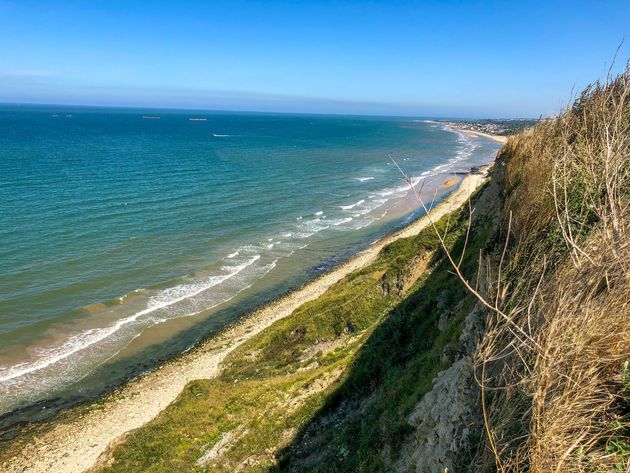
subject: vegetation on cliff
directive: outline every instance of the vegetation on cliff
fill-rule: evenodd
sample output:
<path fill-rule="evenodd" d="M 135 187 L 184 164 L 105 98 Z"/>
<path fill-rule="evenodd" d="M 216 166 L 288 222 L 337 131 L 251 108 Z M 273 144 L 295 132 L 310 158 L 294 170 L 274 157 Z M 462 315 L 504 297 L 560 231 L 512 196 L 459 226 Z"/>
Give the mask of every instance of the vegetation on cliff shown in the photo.
<path fill-rule="evenodd" d="M 487 330 L 478 354 L 479 375 L 484 394 L 487 435 L 480 452 L 481 464 L 504 471 L 627 471 L 630 467 L 630 401 L 628 397 L 628 364 L 630 360 L 630 246 L 629 242 L 630 174 L 630 72 L 628 68 L 616 78 L 589 86 L 559 118 L 540 123 L 534 128 L 509 140 L 497 160 L 497 178 L 505 192 L 500 215 L 510 226 L 505 254 L 491 265 L 489 298 L 495 310 L 488 311 Z"/>

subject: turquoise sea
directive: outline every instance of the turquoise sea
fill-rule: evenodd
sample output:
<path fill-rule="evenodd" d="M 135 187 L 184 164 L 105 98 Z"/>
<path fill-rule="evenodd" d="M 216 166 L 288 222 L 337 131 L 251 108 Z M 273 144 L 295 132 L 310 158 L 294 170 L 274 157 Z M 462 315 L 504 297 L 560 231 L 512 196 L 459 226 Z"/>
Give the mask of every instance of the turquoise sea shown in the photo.
<path fill-rule="evenodd" d="M 0 411 L 6 423 L 37 412 L 89 398 L 177 353 L 184 351 L 253 308 L 296 287 L 367 246 L 418 214 L 417 205 L 388 155 L 396 159 L 428 200 L 439 200 L 447 190 L 439 186 L 454 173 L 493 160 L 498 143 L 445 130 L 441 124 L 415 119 L 68 107 L 4 105 L 0 107 Z"/>

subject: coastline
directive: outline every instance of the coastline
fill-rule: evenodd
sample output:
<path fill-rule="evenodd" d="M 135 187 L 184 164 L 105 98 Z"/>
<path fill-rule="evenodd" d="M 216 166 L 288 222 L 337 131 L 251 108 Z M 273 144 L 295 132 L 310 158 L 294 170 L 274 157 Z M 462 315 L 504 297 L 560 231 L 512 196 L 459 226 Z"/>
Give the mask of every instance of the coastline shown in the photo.
<path fill-rule="evenodd" d="M 472 130 L 464 128 L 457 126 L 451 122 L 444 121 L 430 120 L 424 120 L 424 122 L 429 123 L 439 124 L 443 125 L 446 130 L 457 133 L 463 133 L 472 138 L 477 137 L 482 137 L 487 138 L 499 143 L 504 144 L 508 142 L 509 136 L 500 135 Z"/>
<path fill-rule="evenodd" d="M 484 137 L 495 141 L 504 144 L 508 141 L 508 137 L 506 136 L 487 133 L 471 130 L 466 129 L 454 126 L 449 124 L 446 128 L 454 131 L 466 134 L 472 137 Z"/>
<path fill-rule="evenodd" d="M 430 224 L 430 217 L 423 215 L 402 229 L 380 240 L 345 263 L 281 298 L 246 316 L 236 324 L 190 351 L 162 365 L 150 373 L 126 384 L 110 395 L 86 407 L 80 407 L 70 411 L 52 424 L 51 428 L 28 441 L 18 438 L 9 442 L 15 444 L 11 455 L 5 454 L 0 468 L 4 471 L 26 471 L 30 472 L 49 471 L 68 472 L 83 471 L 92 467 L 110 444 L 131 431 L 149 422 L 174 400 L 190 380 L 215 378 L 220 370 L 220 363 L 231 351 L 275 322 L 289 315 L 299 306 L 318 297 L 334 284 L 350 273 L 367 265 L 373 261 L 384 246 L 398 239 L 415 235 Z M 462 205 L 487 179 L 482 175 L 468 174 L 458 187 L 430 211 L 431 218 L 437 219 Z"/>

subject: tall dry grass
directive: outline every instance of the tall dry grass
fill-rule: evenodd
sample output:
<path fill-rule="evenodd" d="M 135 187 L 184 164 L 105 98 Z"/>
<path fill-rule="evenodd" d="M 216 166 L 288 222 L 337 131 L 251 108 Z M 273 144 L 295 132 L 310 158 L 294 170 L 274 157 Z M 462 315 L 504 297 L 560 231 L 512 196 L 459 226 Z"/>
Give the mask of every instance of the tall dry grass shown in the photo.
<path fill-rule="evenodd" d="M 488 290 L 484 298 L 491 301 L 486 334 L 477 354 L 478 378 L 481 385 L 486 437 L 477 459 L 479 470 L 551 472 L 630 471 L 630 246 L 629 237 L 630 183 L 630 67 L 618 76 L 590 86 L 556 119 L 543 121 L 533 129 L 510 139 L 498 159 L 495 173 L 505 190 L 502 207 L 508 244 L 487 257 L 484 267 Z"/>

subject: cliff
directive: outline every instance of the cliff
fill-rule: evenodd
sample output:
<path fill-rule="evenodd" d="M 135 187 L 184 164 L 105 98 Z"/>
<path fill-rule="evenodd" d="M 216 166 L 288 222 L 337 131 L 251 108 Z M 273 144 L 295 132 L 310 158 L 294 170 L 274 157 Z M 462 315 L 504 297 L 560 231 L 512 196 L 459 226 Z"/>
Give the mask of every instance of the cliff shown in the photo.
<path fill-rule="evenodd" d="M 630 462 L 630 247 L 628 243 L 628 213 L 630 206 L 630 70 L 617 78 L 589 87 L 562 115 L 511 138 L 499 153 L 487 183 L 466 204 L 415 236 L 394 242 L 383 249 L 375 262 L 341 280 L 324 294 L 245 342 L 225 358 L 219 378 L 190 382 L 177 400 L 149 424 L 135 431 L 105 454 L 97 469 L 104 471 L 350 471 L 448 472 L 459 471 L 629 471 Z"/>

